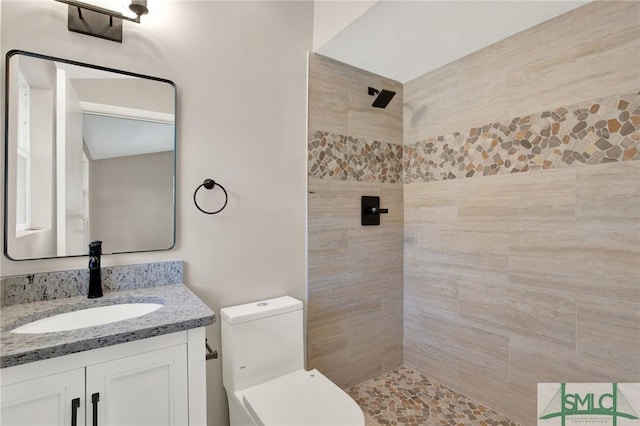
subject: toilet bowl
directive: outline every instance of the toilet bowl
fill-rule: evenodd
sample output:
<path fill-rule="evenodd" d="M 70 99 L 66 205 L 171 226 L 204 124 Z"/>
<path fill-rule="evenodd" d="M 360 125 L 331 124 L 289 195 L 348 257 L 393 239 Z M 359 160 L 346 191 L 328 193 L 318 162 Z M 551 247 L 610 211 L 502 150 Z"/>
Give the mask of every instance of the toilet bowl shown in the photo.
<path fill-rule="evenodd" d="M 258 425 L 271 426 L 364 426 L 364 416 L 358 405 L 346 393 L 317 370 L 305 371 L 304 366 L 303 327 L 303 306 L 301 301 L 288 296 L 221 309 L 223 382 L 229 401 L 230 422 L 232 426 Z"/>

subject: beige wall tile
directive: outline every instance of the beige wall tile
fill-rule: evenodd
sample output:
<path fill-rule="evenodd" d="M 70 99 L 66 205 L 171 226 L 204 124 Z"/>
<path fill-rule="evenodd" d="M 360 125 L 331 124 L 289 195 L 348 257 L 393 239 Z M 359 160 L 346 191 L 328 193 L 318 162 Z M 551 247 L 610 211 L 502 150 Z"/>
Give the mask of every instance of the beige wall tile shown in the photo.
<path fill-rule="evenodd" d="M 359 377 L 372 377 L 384 373 L 383 366 L 395 365 L 392 368 L 402 363 L 402 333 L 394 333 L 403 323 L 391 321 L 383 315 L 379 315 L 376 319 L 361 318 L 353 323 L 349 337 L 348 358 L 352 369 L 350 376 L 350 384 L 356 384 Z"/>
<path fill-rule="evenodd" d="M 405 270 L 405 362 L 456 390 L 490 404 L 495 408 L 528 424 L 535 422 L 535 384 L 540 381 L 578 380 L 593 381 L 598 377 L 605 381 L 636 374 L 637 359 L 632 354 L 637 318 L 633 309 L 621 309 L 616 320 L 608 321 L 604 312 L 623 300 L 633 308 L 640 292 L 640 234 L 634 208 L 639 169 L 638 161 L 509 175 L 405 185 Z M 469 338 L 464 326 L 501 336 L 509 342 L 518 341 L 508 360 L 509 378 L 460 369 L 457 363 L 465 362 L 462 352 L 481 353 L 483 344 Z M 420 216 L 411 212 L 445 205 L 458 214 L 447 217 Z M 601 302 L 600 314 L 581 312 L 580 300 Z M 558 358 L 545 357 L 532 364 L 527 352 L 546 351 Z M 615 358 L 611 348 L 622 338 L 620 354 Z M 446 333 L 438 331 L 439 321 L 451 326 Z M 578 373 L 561 375 L 562 368 L 573 369 Z M 486 359 L 496 369 L 501 363 Z M 607 344 L 607 333 L 616 336 Z M 473 383 L 484 383 L 484 389 Z"/>
<path fill-rule="evenodd" d="M 388 214 L 381 216 L 381 224 L 403 224 L 404 220 L 404 204 L 403 183 L 383 183 L 381 186 L 381 190 L 373 194 L 361 194 L 364 195 L 380 196 L 381 208 L 386 208 L 389 210 Z"/>
<path fill-rule="evenodd" d="M 402 144 L 403 137 L 402 128 L 403 93 L 401 84 L 391 80 L 370 74 L 365 77 L 364 75 L 356 80 L 352 80 L 349 89 L 349 106 L 347 114 L 348 120 L 348 135 L 397 144 Z M 376 97 L 368 95 L 368 87 L 373 87 L 378 90 L 384 89 L 397 92 L 386 108 L 375 108 L 371 106 Z"/>
<path fill-rule="evenodd" d="M 380 196 L 382 208 L 389 208 L 389 214 L 381 216 L 381 224 L 403 223 L 403 184 L 395 184 L 375 182 L 362 182 L 309 178 L 308 191 L 308 216 L 310 228 L 343 227 L 361 228 L 361 199 L 362 195 L 371 196 Z"/>
<path fill-rule="evenodd" d="M 352 321 L 361 317 L 369 317 L 377 315 L 381 312 L 381 296 L 378 294 L 370 294 L 365 289 L 363 285 L 358 288 L 340 288 L 335 290 L 329 295 L 323 298 L 322 302 L 318 301 L 309 304 L 307 317 L 310 322 L 318 321 L 320 323 L 329 322 Z"/>
<path fill-rule="evenodd" d="M 310 276 L 317 277 L 325 275 L 337 275 L 348 271 L 348 228 L 319 227 L 309 228 L 308 251 L 308 272 Z"/>
<path fill-rule="evenodd" d="M 418 232 L 418 243 L 426 250 L 439 253 L 455 255 L 458 254 L 470 254 L 483 256 L 498 257 L 506 256 L 509 252 L 509 237 L 508 233 L 497 229 L 492 232 L 486 232 L 473 229 L 458 227 L 453 229 L 446 227 L 435 229 L 431 227 L 421 227 Z"/>
<path fill-rule="evenodd" d="M 554 232 L 543 231 L 536 233 L 511 234 L 511 254 L 509 258 L 509 278 L 514 283 L 561 291 L 571 294 L 603 296 L 603 283 L 606 283 L 606 298 L 639 302 L 640 298 L 640 239 L 637 234 L 601 231 L 592 231 L 588 233 L 574 232 Z M 612 213 L 620 209 L 615 204 L 610 204 L 609 208 Z M 606 222 L 601 227 L 606 229 Z"/>
<path fill-rule="evenodd" d="M 317 368 L 340 386 L 349 386 L 401 365 L 403 361 L 403 185 L 377 182 L 362 182 L 309 178 L 308 231 L 309 266 L 307 315 L 309 339 L 308 346 L 308 368 Z M 381 216 L 381 226 L 361 227 L 360 204 L 362 195 L 381 196 L 381 207 L 389 209 L 389 214 Z M 352 78 L 360 74 L 338 69 L 338 76 Z"/>
<path fill-rule="evenodd" d="M 508 106 L 504 101 L 507 84 L 508 67 L 495 67 L 490 71 L 486 66 L 486 58 L 479 57 L 472 63 L 461 61 L 460 81 L 464 81 L 460 99 L 465 99 L 460 104 L 455 122 L 457 126 L 456 131 L 494 122 L 498 117 L 516 117 L 509 115 Z"/>
<path fill-rule="evenodd" d="M 605 369 L 602 363 L 596 363 L 577 358 L 575 351 L 567 350 L 559 350 L 542 345 L 537 341 L 524 338 L 511 338 L 510 343 L 509 387 L 513 397 L 510 404 L 503 404 L 503 413 L 526 424 L 536 424 L 536 396 L 537 383 L 556 383 L 564 382 L 568 383 L 585 382 L 589 383 L 598 382 L 633 382 L 639 379 L 639 375 L 630 375 L 628 371 L 622 370 L 615 365 L 607 365 Z"/>
<path fill-rule="evenodd" d="M 468 253 L 460 252 L 437 252 L 428 247 L 422 247 L 418 260 L 420 267 L 428 269 L 434 273 L 451 276 L 461 280 L 474 279 L 478 277 L 488 280 L 501 281 L 505 281 L 507 277 L 507 270 L 508 260 L 507 256 L 493 255 L 489 253 L 485 254 Z"/>
<path fill-rule="evenodd" d="M 323 130 L 343 135 L 348 135 L 348 114 L 350 81 L 354 77 L 354 69 L 343 64 L 320 55 L 312 54 L 309 58 L 309 131 Z"/>
<path fill-rule="evenodd" d="M 640 377 L 640 303 L 632 303 L 620 301 L 613 301 L 600 298 L 591 298 L 578 302 L 577 321 L 577 351 L 579 359 L 585 359 L 609 365 L 617 366 L 621 369 L 629 371 L 630 377 Z"/>
<path fill-rule="evenodd" d="M 440 206 L 432 207 L 428 206 L 422 207 L 404 207 L 404 221 L 408 223 L 433 224 L 439 225 L 446 223 L 455 224 L 458 214 L 458 208 L 456 205 Z"/>
<path fill-rule="evenodd" d="M 405 144 L 429 137 L 443 135 L 477 126 L 614 94 L 631 93 L 638 89 L 638 70 L 640 66 L 640 28 L 637 24 L 640 19 L 640 5 L 636 2 L 593 2 L 494 44 L 405 84 L 404 140 Z"/>
<path fill-rule="evenodd" d="M 312 359 L 309 355 L 307 364 L 309 369 L 317 369 L 334 383 L 343 388 L 348 387 L 351 380 L 350 376 L 351 366 L 348 361 L 347 346 L 344 347 L 330 354 L 315 357 Z"/>
<path fill-rule="evenodd" d="M 454 316 L 458 314 L 459 296 L 459 280 L 446 274 L 438 274 L 429 270 L 429 268 L 407 268 L 404 274 L 404 309 L 406 314 L 411 314 L 416 315 L 422 312 L 427 312 L 438 315 L 442 317 Z"/>
<path fill-rule="evenodd" d="M 508 338 L 468 325 L 463 319 L 453 320 L 451 318 L 443 319 L 433 315 L 423 314 L 420 317 L 420 324 L 422 328 L 421 339 L 432 347 L 436 347 L 442 351 L 458 357 L 464 361 L 458 367 L 458 371 L 473 371 L 501 378 L 506 382 L 508 375 Z M 470 352 L 467 347 L 474 346 L 474 351 Z"/>
<path fill-rule="evenodd" d="M 438 181 L 412 184 L 404 186 L 404 202 L 405 208 L 410 207 L 455 207 L 458 199 L 458 181 L 445 181 Z"/>
<path fill-rule="evenodd" d="M 534 232 L 540 229 L 562 230 L 575 228 L 575 169 L 558 169 L 545 171 L 493 176 L 473 179 L 464 179 L 458 182 L 458 191 L 459 195 L 458 210 L 459 224 L 465 228 L 483 230 L 503 229 L 522 232 Z"/>
<path fill-rule="evenodd" d="M 418 266 L 418 254 L 419 248 L 417 242 L 417 233 L 418 225 L 405 225 L 403 231 L 404 236 L 403 251 L 403 271 L 407 271 Z"/>
<path fill-rule="evenodd" d="M 403 233 L 402 184 L 309 180 L 309 227 L 308 327 L 309 331 L 308 364 L 309 368 L 317 368 L 340 386 L 346 387 L 401 365 L 403 360 Z M 381 207 L 390 209 L 389 215 L 382 217 L 380 226 L 361 227 L 360 222 L 360 199 L 361 195 L 381 195 Z"/>
<path fill-rule="evenodd" d="M 320 358 L 330 357 L 334 354 L 338 353 L 342 351 L 346 351 L 348 340 L 348 331 L 345 323 L 337 322 L 326 322 L 322 323 L 314 322 L 309 324 L 308 329 L 308 335 L 309 343 L 308 348 L 310 356 L 312 356 L 317 363 Z"/>
<path fill-rule="evenodd" d="M 443 134 L 457 130 L 460 102 L 464 95 L 464 88 L 452 83 L 461 81 L 460 72 L 460 67 L 452 66 L 438 69 L 404 85 L 404 100 L 405 104 L 403 118 L 404 144 L 410 143 L 430 136 Z"/>
<path fill-rule="evenodd" d="M 392 225 L 382 224 L 379 226 L 368 226 L 349 229 L 349 272 L 370 271 L 402 270 L 403 232 L 401 225 Z"/>
<path fill-rule="evenodd" d="M 308 286 L 308 290 L 309 294 L 317 294 L 324 298 L 331 294 L 334 290 L 350 286 L 354 283 L 364 280 L 364 273 L 347 273 L 343 271 L 339 271 L 334 274 L 320 274 L 317 276 L 310 274 L 308 278 L 309 283 Z"/>
<path fill-rule="evenodd" d="M 454 181 L 405 185 L 405 254 L 413 261 L 405 262 L 405 362 L 456 390 L 486 402 L 502 412 L 528 424 L 535 423 L 535 383 L 545 381 L 605 381 L 629 379 L 638 375 L 638 327 L 637 304 L 640 291 L 640 234 L 634 208 L 640 165 L 631 162 Z M 456 362 L 463 362 L 463 351 L 481 355 L 484 344 L 470 338 L 466 327 L 501 336 L 510 343 L 509 376 L 485 378 L 481 369 L 472 373 L 457 366 Z M 459 213 L 456 218 L 422 221 L 407 214 L 407 210 L 442 205 L 442 199 Z M 487 358 L 486 362 L 496 368 L 502 363 Z M 486 384 L 484 393 L 473 381 Z M 453 190 L 441 192 L 446 185 Z"/>
<path fill-rule="evenodd" d="M 458 183 L 454 181 L 433 181 L 435 182 L 418 183 L 404 186 L 404 217 L 405 229 L 416 229 L 416 225 L 426 228 L 433 227 L 440 229 L 445 224 L 455 225 L 458 217 Z"/>
<path fill-rule="evenodd" d="M 309 336 L 315 340 L 309 340 L 309 366 L 320 369 L 341 386 L 348 386 L 360 381 L 365 377 L 370 377 L 402 364 L 402 319 L 402 283 L 401 272 L 386 274 L 369 272 L 365 274 L 350 274 L 355 279 L 351 282 L 342 279 L 342 285 L 325 286 L 323 293 L 309 293 L 310 306 L 308 312 Z M 335 364 L 329 359 L 331 351 L 336 351 L 342 364 Z"/>
<path fill-rule="evenodd" d="M 640 48 L 640 28 L 637 24 L 640 19 L 640 8 L 633 2 L 614 2 L 608 5 L 604 2 L 594 2 L 558 19 L 556 25 L 547 25 L 539 31 L 530 35 L 548 41 L 551 33 L 554 40 L 545 44 L 550 48 L 537 50 L 528 55 L 530 59 L 524 64 L 510 69 L 509 88 L 509 114 L 513 116 L 609 95 L 637 90 L 638 84 L 638 76 L 636 71 L 640 65 L 640 56 L 631 52 L 638 52 Z M 617 64 L 615 68 L 610 68 L 613 63 Z M 611 72 L 602 72 L 603 68 Z"/>
<path fill-rule="evenodd" d="M 640 232 L 640 170 L 634 161 L 613 165 L 609 164 L 579 168 L 577 172 L 576 215 L 576 227 L 583 232 L 604 231 L 616 231 L 628 233 Z"/>
<path fill-rule="evenodd" d="M 500 396 L 504 394 L 508 376 L 508 338 L 471 326 L 460 320 L 445 319 L 421 314 L 419 321 L 411 321 L 405 324 L 405 364 L 413 367 L 451 388 L 462 392 L 469 397 L 495 405 Z M 469 351 L 468 347 L 473 347 L 474 351 Z"/>
<path fill-rule="evenodd" d="M 576 343 L 576 305 L 574 297 L 529 287 L 512 284 L 509 289 L 507 302 L 509 307 L 507 314 L 509 330 L 518 336 L 532 339 L 540 345 L 548 347 L 559 347 L 575 351 Z"/>
<path fill-rule="evenodd" d="M 469 279 L 461 280 L 458 286 L 458 303 L 460 315 L 472 323 L 491 331 L 495 331 L 507 335 L 509 334 L 509 316 L 511 309 L 509 305 L 509 284 L 506 280 L 502 281 L 494 280 L 488 280 L 480 278 Z"/>
<path fill-rule="evenodd" d="M 377 75 L 313 53 L 310 57 L 309 108 L 309 131 L 322 130 L 349 136 L 398 144 L 403 144 L 402 124 L 403 106 L 403 88 L 400 83 Z M 370 107 L 376 97 L 368 95 L 368 87 L 373 87 L 378 90 L 385 89 L 394 91 L 397 93 L 385 109 Z"/>
<path fill-rule="evenodd" d="M 537 382 L 614 381 L 640 381 L 639 339 L 640 269 L 640 161 L 627 162 L 403 185 L 309 179 L 309 363 L 345 387 L 405 363 L 452 388 L 527 424 L 536 424 L 536 386 Z M 367 109 L 366 85 L 397 87 L 380 77 L 313 55 L 311 67 L 310 102 L 310 128 L 356 136 L 405 144 L 520 116 L 616 94 L 636 92 L 640 86 L 640 25 L 640 2 L 592 2 L 583 7 L 511 37 L 404 85 L 386 110 Z M 360 227 L 359 204 L 361 195 L 382 195 L 382 206 L 391 209 L 380 227 Z M 396 100 L 404 102 L 403 111 L 396 110 Z"/>
<path fill-rule="evenodd" d="M 309 227 L 351 227 L 360 226 L 360 206 L 362 193 L 378 191 L 381 186 L 381 183 L 375 183 L 334 180 L 325 180 L 309 178 L 308 185 L 308 213 Z"/>

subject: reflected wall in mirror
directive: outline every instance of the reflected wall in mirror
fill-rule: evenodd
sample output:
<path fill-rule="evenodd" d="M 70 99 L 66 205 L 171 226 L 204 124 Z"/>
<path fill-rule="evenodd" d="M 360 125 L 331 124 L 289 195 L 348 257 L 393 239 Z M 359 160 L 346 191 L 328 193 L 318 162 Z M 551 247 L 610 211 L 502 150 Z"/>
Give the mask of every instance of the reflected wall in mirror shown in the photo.
<path fill-rule="evenodd" d="M 7 53 L 5 173 L 5 231 L 4 252 L 9 259 L 18 260 L 87 255 L 89 241 L 103 240 L 103 254 L 171 249 L 175 241 L 175 129 L 176 89 L 172 81 L 21 51 Z"/>

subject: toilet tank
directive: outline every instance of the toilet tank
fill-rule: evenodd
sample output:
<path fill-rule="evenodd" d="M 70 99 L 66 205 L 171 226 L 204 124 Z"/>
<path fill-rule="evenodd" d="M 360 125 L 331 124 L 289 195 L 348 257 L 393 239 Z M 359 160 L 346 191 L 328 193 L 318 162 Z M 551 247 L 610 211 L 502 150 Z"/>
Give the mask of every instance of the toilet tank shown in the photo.
<path fill-rule="evenodd" d="M 303 305 L 301 301 L 288 296 L 271 299 L 220 309 L 222 319 L 221 330 L 221 337 L 223 372 L 223 384 L 227 391 L 235 392 L 273 379 L 297 370 L 304 368 L 303 325 Z"/>

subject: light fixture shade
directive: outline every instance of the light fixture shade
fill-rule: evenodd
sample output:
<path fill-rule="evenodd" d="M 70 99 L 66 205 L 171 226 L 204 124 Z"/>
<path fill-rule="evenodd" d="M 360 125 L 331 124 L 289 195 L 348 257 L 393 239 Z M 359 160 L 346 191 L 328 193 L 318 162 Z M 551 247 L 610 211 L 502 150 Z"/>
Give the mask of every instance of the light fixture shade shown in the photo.
<path fill-rule="evenodd" d="M 138 16 L 144 15 L 148 13 L 147 2 L 147 0 L 132 0 L 129 6 L 129 9 L 135 13 Z"/>

